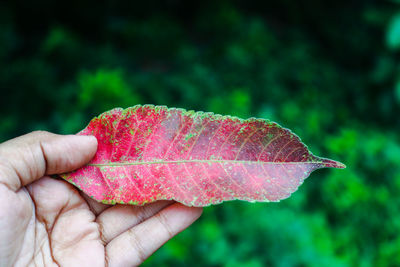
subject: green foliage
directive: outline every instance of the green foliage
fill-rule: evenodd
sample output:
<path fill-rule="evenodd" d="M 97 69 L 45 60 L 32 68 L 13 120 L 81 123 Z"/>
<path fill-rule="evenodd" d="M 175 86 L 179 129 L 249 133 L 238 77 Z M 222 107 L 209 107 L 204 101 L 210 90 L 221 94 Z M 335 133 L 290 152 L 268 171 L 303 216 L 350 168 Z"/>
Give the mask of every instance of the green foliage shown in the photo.
<path fill-rule="evenodd" d="M 155 1 L 135 3 L 118 1 L 70 3 L 61 7 L 69 16 L 60 15 L 60 6 L 41 1 L 23 5 L 10 1 L 0 5 L 0 141 L 36 129 L 44 129 L 62 133 L 73 133 L 83 128 L 92 117 L 112 107 L 150 103 L 243 116 L 257 116 L 271 119 L 299 134 L 314 153 L 339 160 L 347 165 L 347 170 L 326 170 L 316 173 L 290 199 L 274 204 L 252 204 L 233 202 L 207 209 L 200 220 L 153 255 L 144 265 L 178 266 L 400 266 L 400 119 L 400 78 L 399 74 L 400 22 L 400 1 L 337 1 L 329 3 L 315 0 L 285 1 L 204 1 L 200 4 L 186 1 Z"/>
<path fill-rule="evenodd" d="M 101 111 L 108 110 L 119 106 L 128 107 L 132 105 L 132 103 L 140 103 L 140 97 L 136 95 L 133 89 L 129 87 L 123 76 L 121 71 L 117 70 L 106 70 L 98 69 L 95 74 L 84 72 L 80 73 L 78 80 L 80 90 L 78 93 L 78 105 L 83 109 L 90 107 L 96 112 L 101 113 Z"/>
<path fill-rule="evenodd" d="M 388 27 L 386 39 L 387 46 L 392 49 L 396 49 L 400 48 L 400 14 L 396 14 L 392 19 Z"/>

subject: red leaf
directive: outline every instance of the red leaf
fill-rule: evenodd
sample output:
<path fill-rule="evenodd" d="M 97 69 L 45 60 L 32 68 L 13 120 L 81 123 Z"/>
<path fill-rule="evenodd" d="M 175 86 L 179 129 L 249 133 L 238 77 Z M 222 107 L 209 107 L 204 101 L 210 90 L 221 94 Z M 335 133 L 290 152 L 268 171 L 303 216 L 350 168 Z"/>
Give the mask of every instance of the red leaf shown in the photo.
<path fill-rule="evenodd" d="M 139 205 L 164 199 L 172 199 L 189 206 L 206 206 L 228 200 L 238 199 L 249 201 L 277 201 L 289 197 L 315 169 L 327 167 L 344 168 L 343 164 L 335 161 L 314 156 L 295 134 L 273 122 L 252 118 L 244 120 L 235 117 L 216 115 L 212 113 L 195 112 L 161 106 L 141 105 L 123 110 L 119 108 L 104 113 L 93 119 L 79 135 L 94 135 L 98 140 L 98 152 L 90 163 L 74 172 L 62 175 L 63 178 L 80 188 L 87 194 L 98 201 L 109 204 L 124 203 Z"/>

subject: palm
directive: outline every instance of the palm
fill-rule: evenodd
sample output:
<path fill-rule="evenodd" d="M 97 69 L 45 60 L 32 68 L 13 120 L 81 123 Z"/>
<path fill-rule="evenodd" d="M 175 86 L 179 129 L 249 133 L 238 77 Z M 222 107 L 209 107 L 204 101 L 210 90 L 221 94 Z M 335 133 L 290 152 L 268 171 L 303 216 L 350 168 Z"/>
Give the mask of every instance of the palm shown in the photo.
<path fill-rule="evenodd" d="M 27 190 L 22 190 L 16 193 L 20 195 L 21 203 L 15 203 L 15 205 L 26 207 L 30 221 L 27 225 L 23 220 L 17 227 L 23 229 L 18 233 L 17 239 L 23 239 L 23 241 L 15 250 L 20 252 L 17 258 L 16 265 L 26 266 L 30 264 L 34 264 L 39 266 L 55 264 L 63 266 L 76 266 L 80 265 L 85 266 L 105 266 L 105 249 L 100 237 L 100 233 L 95 214 L 91 211 L 87 202 L 79 194 L 76 190 L 64 182 L 50 179 L 51 178 L 44 178 L 27 187 Z M 8 214 L 9 218 L 14 214 Z M 16 227 L 14 224 L 9 227 Z"/>

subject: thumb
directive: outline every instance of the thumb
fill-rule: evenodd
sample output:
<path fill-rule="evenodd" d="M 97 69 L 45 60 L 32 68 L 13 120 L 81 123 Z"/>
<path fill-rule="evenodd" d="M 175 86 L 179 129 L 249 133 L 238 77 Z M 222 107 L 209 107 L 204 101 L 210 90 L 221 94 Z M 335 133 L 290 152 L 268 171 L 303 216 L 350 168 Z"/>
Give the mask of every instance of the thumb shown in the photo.
<path fill-rule="evenodd" d="M 95 137 L 91 136 L 63 135 L 58 135 L 42 131 L 36 131 L 0 144 L 0 183 L 4 184 L 12 190 L 16 191 L 22 187 L 46 175 L 68 172 L 78 168 L 91 160 L 97 150 L 97 141 Z"/>

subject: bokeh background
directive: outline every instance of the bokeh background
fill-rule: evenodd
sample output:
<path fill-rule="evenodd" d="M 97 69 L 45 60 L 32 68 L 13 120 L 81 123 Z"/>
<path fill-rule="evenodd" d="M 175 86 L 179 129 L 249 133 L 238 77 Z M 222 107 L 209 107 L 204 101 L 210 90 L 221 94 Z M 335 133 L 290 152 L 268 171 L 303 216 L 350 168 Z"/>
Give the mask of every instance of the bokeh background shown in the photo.
<path fill-rule="evenodd" d="M 275 1 L 113 1 L 0 1 L 0 142 L 36 129 L 66 134 L 74 133 L 85 127 L 91 118 L 113 107 L 149 103 L 239 116 L 245 118 L 253 116 L 271 119 L 296 132 L 315 154 L 343 161 L 348 167 L 344 170 L 325 169 L 314 173 L 292 197 L 279 203 L 253 204 L 237 201 L 205 209 L 201 219 L 154 254 L 143 266 L 362 266 L 400 266 L 400 31 L 400 1 L 348 1 L 287 0 Z"/>

